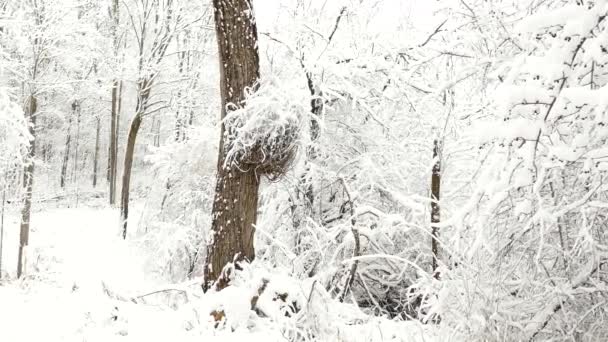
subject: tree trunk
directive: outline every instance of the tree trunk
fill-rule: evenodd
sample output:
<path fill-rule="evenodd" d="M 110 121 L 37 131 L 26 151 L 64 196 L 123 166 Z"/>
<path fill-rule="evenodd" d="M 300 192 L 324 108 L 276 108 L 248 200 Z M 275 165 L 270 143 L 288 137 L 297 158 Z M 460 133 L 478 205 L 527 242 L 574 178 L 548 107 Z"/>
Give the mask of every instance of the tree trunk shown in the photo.
<path fill-rule="evenodd" d="M 153 123 L 152 127 L 153 133 L 153 146 L 158 148 L 159 146 L 160 148 L 161 132 L 161 120 L 160 115 Z"/>
<path fill-rule="evenodd" d="M 134 151 L 137 135 L 140 128 L 148 99 L 152 82 L 147 80 L 143 80 L 138 87 L 139 93 L 136 109 L 136 113 L 130 125 L 128 135 L 123 168 L 121 199 L 121 215 L 122 233 L 123 239 L 126 239 L 128 224 L 129 203 L 130 195 L 130 184 L 134 155 Z"/>
<path fill-rule="evenodd" d="M 96 138 L 95 143 L 94 157 L 93 166 L 93 187 L 95 188 L 97 184 L 97 178 L 99 151 L 100 134 L 101 122 L 100 118 L 97 118 Z"/>
<path fill-rule="evenodd" d="M 128 135 L 123 168 L 121 199 L 121 213 L 122 233 L 123 239 L 126 239 L 128 225 L 127 224 L 129 209 L 129 198 L 131 173 L 133 162 L 134 150 L 137 134 L 141 125 L 142 120 L 142 116 L 139 112 L 134 118 L 131 123 Z"/>
<path fill-rule="evenodd" d="M 109 199 L 110 205 L 114 205 L 116 202 L 116 190 L 117 168 L 117 126 L 119 106 L 120 96 L 119 82 L 116 79 L 113 83 L 112 94 L 112 102 L 110 126 L 110 135 L 109 158 L 108 173 L 109 171 Z"/>
<path fill-rule="evenodd" d="M 305 204 L 307 211 L 312 213 L 312 209 L 314 204 L 314 195 L 313 182 L 309 177 L 311 169 L 310 163 L 316 159 L 319 150 L 315 144 L 319 137 L 320 133 L 320 129 L 319 120 L 323 112 L 324 105 L 320 93 L 314 85 L 311 74 L 307 72 L 307 78 L 309 90 L 311 94 L 311 112 L 314 116 L 310 122 L 310 127 L 311 145 L 306 149 L 305 172 L 301 178 L 304 182 L 303 186 L 305 193 Z"/>
<path fill-rule="evenodd" d="M 178 91 L 176 96 L 177 108 L 175 115 L 176 119 L 175 128 L 175 141 L 178 142 L 182 140 L 182 131 L 184 127 L 181 111 L 180 110 L 182 106 L 181 101 L 182 103 L 182 95 L 181 91 Z M 178 54 L 178 59 L 179 61 L 178 66 L 178 70 L 180 77 L 183 77 L 184 66 L 185 62 L 185 51 Z M 179 40 L 178 43 L 179 45 Z"/>
<path fill-rule="evenodd" d="M 258 177 L 253 169 L 242 171 L 232 165 L 225 165 L 225 128 L 222 123 L 217 170 L 216 188 L 212 214 L 213 241 L 209 245 L 204 271 L 204 281 L 203 287 L 206 291 L 215 283 L 216 289 L 220 290 L 228 286 L 229 276 L 223 270 L 227 264 L 237 261 L 252 261 L 255 255 L 253 242 L 257 211 L 259 183 Z M 259 58 L 257 46 L 257 32 L 251 0 L 214 0 L 216 32 L 218 44 L 220 72 L 221 76 L 222 120 L 226 117 L 226 104 L 242 105 L 245 89 L 255 87 L 259 76 Z"/>
<path fill-rule="evenodd" d="M 76 186 L 78 186 L 78 172 L 79 150 L 80 128 L 80 119 L 81 121 L 80 114 L 81 116 L 80 108 L 80 104 L 76 101 L 76 109 L 75 107 L 76 114 L 76 125 L 77 123 L 74 145 L 74 158 L 73 156 L 74 161 L 72 175 L 72 182 L 76 182 Z"/>
<path fill-rule="evenodd" d="M 109 198 L 110 205 L 114 205 L 116 202 L 117 165 L 118 157 L 118 122 L 120 114 L 122 98 L 122 82 L 114 78 L 112 89 L 112 97 L 110 125 L 110 136 L 108 166 Z M 119 0 L 113 0 L 112 5 L 112 14 L 114 22 L 113 34 L 114 36 L 114 50 L 115 56 L 117 56 L 119 47 L 118 28 L 120 20 L 119 5 Z"/>
<path fill-rule="evenodd" d="M 439 274 L 437 271 L 439 256 L 439 228 L 436 224 L 440 222 L 440 207 L 439 203 L 440 197 L 441 173 L 440 148 L 438 140 L 434 140 L 433 157 L 435 163 L 432 170 L 431 185 L 431 216 L 432 238 L 431 248 L 433 256 L 432 268 L 435 279 L 439 279 Z"/>
<path fill-rule="evenodd" d="M 177 142 L 181 141 L 182 133 L 182 121 L 180 117 L 180 113 L 179 108 L 178 108 L 175 115 L 176 119 L 175 126 L 175 142 Z"/>
<path fill-rule="evenodd" d="M 48 145 L 44 143 L 41 149 L 41 159 L 43 163 L 46 163 L 48 154 L 47 156 Z"/>
<path fill-rule="evenodd" d="M 304 171 L 300 176 L 296 191 L 297 196 L 291 206 L 291 210 L 293 223 L 293 227 L 296 232 L 295 243 L 294 249 L 296 254 L 302 253 L 301 243 L 302 237 L 307 231 L 300 229 L 302 216 L 314 216 L 314 200 L 315 196 L 313 184 L 311 165 L 317 157 L 318 149 L 315 144 L 320 135 L 320 128 L 319 121 L 324 109 L 324 104 L 320 93 L 315 86 L 312 73 L 306 71 L 307 84 L 311 97 L 310 106 L 313 116 L 309 123 L 311 143 L 306 149 L 306 157 L 304 161 Z M 304 214 L 297 212 L 297 208 L 303 208 Z"/>
<path fill-rule="evenodd" d="M 70 116 L 68 120 L 67 134 L 66 138 L 65 149 L 62 164 L 60 178 L 60 186 L 62 189 L 66 186 L 65 185 L 67 174 L 67 170 L 69 158 L 70 150 L 71 134 L 71 130 L 72 116 Z"/>
<path fill-rule="evenodd" d="M 27 102 L 25 112 L 26 118 L 29 125 L 29 132 L 32 136 L 32 140 L 30 140 L 28 151 L 28 156 L 27 163 L 23 171 L 23 177 L 24 199 L 21 215 L 20 234 L 20 240 L 17 265 L 17 277 L 19 278 L 23 274 L 26 262 L 26 257 L 27 247 L 29 243 L 29 237 L 31 210 L 34 173 L 35 141 L 35 127 L 36 119 L 35 115 L 37 110 L 37 99 L 32 95 L 30 95 Z"/>

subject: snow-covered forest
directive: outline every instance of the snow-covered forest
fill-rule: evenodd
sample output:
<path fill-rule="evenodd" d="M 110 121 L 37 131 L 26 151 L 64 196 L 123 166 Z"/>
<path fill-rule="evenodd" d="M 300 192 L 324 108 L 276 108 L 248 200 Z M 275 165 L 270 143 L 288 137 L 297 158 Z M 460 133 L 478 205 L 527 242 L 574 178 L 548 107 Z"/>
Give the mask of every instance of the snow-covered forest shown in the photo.
<path fill-rule="evenodd" d="M 346 341 L 608 341 L 608 0 L 0 0 L 0 341 Z"/>

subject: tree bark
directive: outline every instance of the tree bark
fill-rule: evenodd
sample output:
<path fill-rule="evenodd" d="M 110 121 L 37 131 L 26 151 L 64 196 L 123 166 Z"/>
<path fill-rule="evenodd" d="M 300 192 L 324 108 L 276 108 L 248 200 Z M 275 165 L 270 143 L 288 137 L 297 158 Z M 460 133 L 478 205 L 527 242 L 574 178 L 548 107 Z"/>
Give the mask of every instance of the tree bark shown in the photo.
<path fill-rule="evenodd" d="M 76 133 L 74 143 L 74 162 L 72 174 L 72 178 L 73 182 L 75 181 L 78 187 L 78 172 L 79 150 L 80 128 L 81 113 L 80 108 L 80 104 L 75 100 L 76 108 L 75 106 L 76 117 Z"/>
<path fill-rule="evenodd" d="M 306 158 L 304 161 L 304 171 L 300 176 L 296 190 L 297 198 L 291 206 L 291 210 L 293 218 L 293 227 L 296 232 L 295 245 L 295 250 L 296 254 L 302 253 L 301 243 L 302 237 L 306 230 L 300 229 L 302 215 L 296 212 L 298 206 L 304 209 L 305 215 L 309 215 L 314 217 L 314 202 L 315 196 L 311 169 L 311 165 L 317 157 L 318 151 L 316 143 L 320 135 L 320 128 L 319 121 L 324 109 L 324 104 L 320 93 L 315 86 L 313 79 L 313 75 L 305 69 L 304 64 L 302 64 L 307 80 L 307 84 L 311 97 L 310 106 L 312 116 L 309 123 L 311 143 L 306 149 Z"/>
<path fill-rule="evenodd" d="M 303 186 L 305 190 L 305 205 L 310 212 L 314 204 L 314 191 L 312 182 L 309 178 L 310 170 L 311 170 L 310 163 L 316 159 L 318 152 L 317 146 L 315 144 L 319 137 L 320 133 L 320 129 L 319 120 L 323 112 L 324 106 L 320 91 L 317 90 L 313 81 L 312 74 L 306 72 L 308 88 L 311 94 L 311 112 L 314 116 L 310 121 L 310 127 L 311 145 L 306 150 L 305 171 L 301 179 L 304 183 Z"/>
<path fill-rule="evenodd" d="M 100 118 L 97 118 L 97 122 L 95 146 L 94 154 L 93 167 L 93 187 L 95 188 L 97 184 L 98 168 L 99 151 L 100 133 L 101 123 Z"/>
<path fill-rule="evenodd" d="M 65 145 L 65 149 L 63 158 L 61 171 L 60 178 L 60 186 L 62 189 L 66 186 L 65 185 L 67 174 L 67 169 L 69 158 L 70 151 L 71 135 L 71 130 L 72 118 L 73 114 L 72 112 L 72 116 L 69 117 L 68 122 L 66 141 Z"/>
<path fill-rule="evenodd" d="M 28 159 L 23 171 L 23 179 L 24 197 L 21 215 L 20 234 L 20 240 L 17 265 L 17 277 L 19 278 L 24 272 L 26 261 L 26 257 L 27 247 L 29 243 L 29 237 L 32 197 L 34 175 L 35 139 L 35 130 L 37 106 L 37 101 L 34 95 L 30 95 L 27 101 L 25 112 L 26 118 L 29 125 L 29 132 L 32 137 L 29 144 L 28 151 Z"/>
<path fill-rule="evenodd" d="M 110 135 L 109 158 L 108 173 L 109 171 L 109 199 L 110 205 L 114 205 L 116 202 L 116 189 L 117 167 L 117 126 L 119 102 L 120 97 L 119 94 L 119 83 L 116 79 L 113 83 L 112 92 L 112 103 L 110 123 Z"/>
<path fill-rule="evenodd" d="M 234 166 L 225 163 L 226 153 L 225 128 L 222 123 L 218 161 L 215 195 L 212 212 L 212 222 L 213 240 L 209 245 L 204 271 L 204 290 L 209 289 L 214 283 L 217 290 L 225 288 L 229 281 L 228 272 L 223 270 L 227 264 L 238 261 L 252 261 L 255 255 L 253 246 L 258 201 L 259 179 L 253 168 L 243 171 Z M 257 44 L 258 36 L 251 0 L 214 0 L 216 34 L 218 43 L 222 106 L 221 119 L 225 119 L 227 112 L 226 107 L 229 103 L 240 107 L 244 98 L 244 89 L 255 87 L 259 78 L 259 58 Z"/>
<path fill-rule="evenodd" d="M 108 168 L 109 196 L 109 201 L 110 205 L 114 205 L 116 202 L 117 165 L 118 157 L 118 121 L 120 114 L 122 98 L 122 82 L 114 78 L 112 89 L 112 102 L 110 124 L 110 136 Z M 112 5 L 112 14 L 114 22 L 113 34 L 114 36 L 114 53 L 117 57 L 119 46 L 118 27 L 120 22 L 119 1 L 117 0 L 113 0 Z"/>
<path fill-rule="evenodd" d="M 177 108 L 175 116 L 176 117 L 175 130 L 175 142 L 178 142 L 184 140 L 182 137 L 185 133 L 183 135 L 184 127 L 184 119 L 182 118 L 182 114 L 180 110 L 182 106 L 182 94 L 181 90 L 177 92 L 176 100 L 177 104 Z M 185 61 L 185 57 L 186 51 L 178 53 L 178 61 L 179 59 L 178 68 L 178 72 L 181 78 L 183 75 Z"/>
<path fill-rule="evenodd" d="M 431 216 L 432 238 L 431 247 L 433 256 L 432 265 L 433 274 L 436 279 L 439 279 L 439 273 L 437 272 L 439 257 L 439 244 L 438 240 L 439 236 L 439 228 L 436 224 L 440 222 L 440 207 L 439 203 L 440 197 L 441 173 L 440 148 L 440 144 L 438 140 L 434 140 L 433 155 L 433 159 L 436 160 L 432 170 L 431 185 Z"/>
<path fill-rule="evenodd" d="M 139 112 L 134 118 L 131 123 L 128 135 L 127 143 L 126 147 L 122 180 L 121 201 L 121 213 L 122 233 L 123 239 L 126 239 L 128 224 L 127 224 L 129 209 L 129 199 L 131 174 L 133 162 L 134 150 L 137 134 L 141 125 L 142 117 Z"/>
<path fill-rule="evenodd" d="M 134 155 L 134 151 L 137 135 L 140 128 L 148 99 L 152 82 L 147 80 L 144 80 L 138 85 L 139 95 L 136 108 L 136 113 L 130 125 L 128 134 L 124 160 L 122 181 L 121 200 L 121 215 L 122 233 L 123 239 L 126 239 L 128 224 L 129 205 L 130 193 L 130 184 Z"/>

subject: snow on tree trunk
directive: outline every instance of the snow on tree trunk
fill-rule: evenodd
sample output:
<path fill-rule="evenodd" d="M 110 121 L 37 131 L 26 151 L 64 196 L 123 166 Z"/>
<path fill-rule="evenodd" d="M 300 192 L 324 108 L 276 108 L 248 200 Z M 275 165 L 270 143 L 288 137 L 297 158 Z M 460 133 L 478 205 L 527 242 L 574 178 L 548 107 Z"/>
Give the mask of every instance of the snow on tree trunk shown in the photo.
<path fill-rule="evenodd" d="M 28 149 L 27 163 L 24 168 L 23 179 L 24 199 L 21 214 L 20 235 L 20 239 L 17 266 L 17 277 L 21 277 L 25 269 L 27 247 L 29 243 L 30 220 L 31 214 L 32 195 L 34 175 L 35 141 L 35 129 L 37 106 L 37 99 L 31 94 L 27 100 L 25 112 L 26 117 L 29 122 L 29 132 L 32 137 Z"/>
<path fill-rule="evenodd" d="M 112 206 L 116 201 L 116 191 L 117 169 L 117 130 L 117 126 L 119 111 L 120 94 L 119 93 L 119 82 L 114 80 L 112 90 L 112 102 L 110 124 L 110 135 L 109 158 L 108 172 L 109 174 L 109 201 Z"/>
<path fill-rule="evenodd" d="M 441 175 L 441 171 L 440 150 L 439 141 L 435 139 L 433 150 L 434 165 L 433 165 L 431 181 L 431 217 L 432 239 L 431 247 L 433 256 L 432 269 L 435 278 L 439 278 L 437 271 L 439 256 L 439 229 L 437 225 L 440 221 L 440 207 L 439 203 L 440 197 Z"/>
<path fill-rule="evenodd" d="M 109 147 L 108 170 L 109 192 L 109 201 L 110 205 L 114 205 L 116 202 L 117 165 L 118 157 L 118 121 L 122 99 L 122 82 L 114 79 L 112 84 L 111 97 L 110 135 Z M 113 0 L 112 5 L 113 32 L 114 46 L 114 57 L 118 56 L 118 52 L 120 44 L 119 39 L 118 29 L 120 22 L 119 0 Z"/>
<path fill-rule="evenodd" d="M 215 282 L 217 290 L 228 286 L 229 277 L 223 270 L 227 264 L 240 260 L 250 261 L 254 260 L 254 224 L 256 223 L 259 185 L 259 177 L 254 167 L 242 170 L 232 163 L 226 163 L 226 126 L 222 123 L 217 172 L 215 195 L 212 212 L 212 226 L 213 238 L 209 247 L 204 272 L 204 288 L 208 289 Z M 256 88 L 259 75 L 258 35 L 251 0 L 238 0 L 234 1 L 214 0 L 215 20 L 220 62 L 222 110 L 221 117 L 226 118 L 228 104 L 240 107 L 247 89 Z"/>
<path fill-rule="evenodd" d="M 72 116 L 70 116 L 68 120 L 67 126 L 67 130 L 65 148 L 62 164 L 60 178 L 60 186 L 62 189 L 66 186 L 65 185 L 67 174 L 67 170 L 69 158 L 70 150 L 71 134 L 70 130 L 72 121 Z"/>

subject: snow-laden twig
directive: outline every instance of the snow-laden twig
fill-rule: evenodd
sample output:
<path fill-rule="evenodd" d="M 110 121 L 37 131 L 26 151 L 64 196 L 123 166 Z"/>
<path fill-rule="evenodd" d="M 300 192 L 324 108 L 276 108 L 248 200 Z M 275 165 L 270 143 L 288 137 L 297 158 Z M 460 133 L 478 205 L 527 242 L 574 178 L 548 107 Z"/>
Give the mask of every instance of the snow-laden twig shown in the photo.
<path fill-rule="evenodd" d="M 588 264 L 583 271 L 582 271 L 572 280 L 568 286 L 568 292 L 564 293 L 557 293 L 542 310 L 537 313 L 524 328 L 525 340 L 533 340 L 536 335 L 541 332 L 544 327 L 548 324 L 553 315 L 561 309 L 570 293 L 567 293 L 575 290 L 589 280 L 590 277 L 597 271 L 600 264 L 596 260 L 592 260 Z"/>

